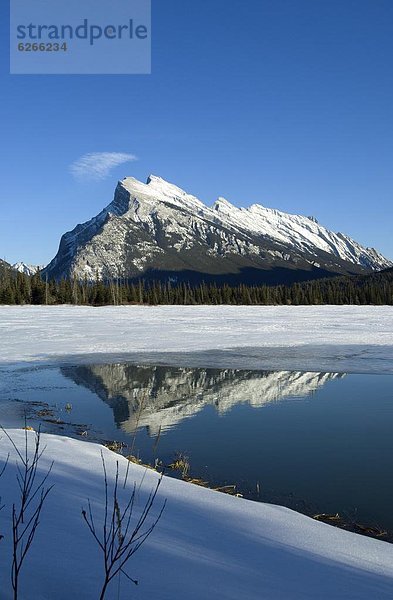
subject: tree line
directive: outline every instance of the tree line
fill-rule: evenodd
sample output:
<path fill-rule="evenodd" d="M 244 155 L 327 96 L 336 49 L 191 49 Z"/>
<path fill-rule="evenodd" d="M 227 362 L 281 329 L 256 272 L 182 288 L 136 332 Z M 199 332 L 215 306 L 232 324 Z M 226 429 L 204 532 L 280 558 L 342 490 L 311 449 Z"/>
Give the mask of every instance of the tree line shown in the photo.
<path fill-rule="evenodd" d="M 141 280 L 133 283 L 125 281 L 104 281 L 97 279 L 93 282 L 74 279 L 46 280 L 38 273 L 31 277 L 15 271 L 9 267 L 1 266 L 0 271 L 0 304 L 22 305 L 27 304 L 47 305 L 62 304 L 89 305 L 95 306 L 136 304 L 159 305 L 187 305 L 198 304 L 219 305 L 223 304 L 240 305 L 314 305 L 323 304 L 342 305 L 346 304 L 361 305 L 393 305 L 393 269 L 367 275 L 334 277 L 289 285 L 221 285 L 206 283 L 195 284 L 147 281 Z"/>

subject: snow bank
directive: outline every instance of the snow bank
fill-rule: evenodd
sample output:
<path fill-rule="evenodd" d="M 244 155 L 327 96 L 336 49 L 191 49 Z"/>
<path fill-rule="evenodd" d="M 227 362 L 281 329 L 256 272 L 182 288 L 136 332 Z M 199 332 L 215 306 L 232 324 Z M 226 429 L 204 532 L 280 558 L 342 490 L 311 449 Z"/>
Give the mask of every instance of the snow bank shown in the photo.
<path fill-rule="evenodd" d="M 2 307 L 0 309 L 0 338 L 2 342 L 1 362 L 67 360 L 72 362 L 129 360 L 191 366 L 274 369 L 337 372 L 393 372 L 393 307 L 319 306 L 284 307 L 208 306 L 165 306 L 153 307 L 139 306 L 94 308 L 90 307 L 52 306 Z"/>
<path fill-rule="evenodd" d="M 392 545 L 333 528 L 285 508 L 238 499 L 169 478 L 164 478 L 155 507 L 156 512 L 166 497 L 167 506 L 157 527 L 146 543 L 131 560 L 127 572 L 140 581 L 137 588 L 122 578 L 119 599 L 162 600 L 243 599 L 294 600 L 329 600 L 343 598 L 350 600 L 391 599 L 393 592 L 393 549 Z M 48 600 L 97 599 L 102 576 L 101 556 L 81 517 L 81 509 L 90 497 L 94 513 L 103 516 L 103 483 L 100 451 L 104 454 L 111 484 L 118 460 L 122 476 L 125 471 L 127 460 L 98 445 L 43 433 L 42 444 L 47 447 L 40 463 L 40 471 L 45 472 L 53 458 L 54 465 L 49 482 L 55 486 L 48 497 L 36 538 L 26 560 L 21 583 L 21 599 Z M 10 565 L 10 508 L 17 496 L 15 452 L 3 433 L 0 440 L 0 461 L 11 453 L 10 461 L 0 482 L 0 488 L 5 508 L 0 513 L 0 532 L 6 536 L 0 543 L 1 599 L 11 598 L 9 581 Z M 131 463 L 128 487 L 122 495 L 124 501 L 135 481 L 139 489 L 137 506 L 141 507 L 157 480 L 158 474 Z M 10 434 L 19 447 L 23 448 L 25 431 L 9 430 Z M 117 580 L 107 594 L 108 599 L 117 598 L 118 586 Z M 29 444 L 34 442 L 34 432 L 27 432 Z"/>

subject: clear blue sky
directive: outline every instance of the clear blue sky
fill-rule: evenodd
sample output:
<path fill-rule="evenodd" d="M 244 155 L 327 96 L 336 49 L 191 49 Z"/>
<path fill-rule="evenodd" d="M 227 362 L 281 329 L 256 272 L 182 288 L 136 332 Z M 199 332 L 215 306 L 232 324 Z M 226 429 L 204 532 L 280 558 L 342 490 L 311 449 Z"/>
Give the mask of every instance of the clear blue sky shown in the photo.
<path fill-rule="evenodd" d="M 143 179 L 153 172 L 179 185 L 210 204 L 221 194 L 240 207 L 256 202 L 290 212 L 316 216 L 321 223 L 336 231 L 344 231 L 365 245 L 372 245 L 393 258 L 393 1 L 384 0 L 153 0 L 153 75 L 125 76 L 12 76 L 8 74 L 8 17 L 4 4 L 1 9 L 0 112 L 1 179 L 0 256 L 12 262 L 20 259 L 33 263 L 47 263 L 56 253 L 61 234 L 99 212 L 111 200 L 117 180 L 127 175 Z M 107 179 L 84 181 L 73 177 L 68 167 L 86 153 L 119 152 L 137 155 L 140 160 L 114 168 Z"/>

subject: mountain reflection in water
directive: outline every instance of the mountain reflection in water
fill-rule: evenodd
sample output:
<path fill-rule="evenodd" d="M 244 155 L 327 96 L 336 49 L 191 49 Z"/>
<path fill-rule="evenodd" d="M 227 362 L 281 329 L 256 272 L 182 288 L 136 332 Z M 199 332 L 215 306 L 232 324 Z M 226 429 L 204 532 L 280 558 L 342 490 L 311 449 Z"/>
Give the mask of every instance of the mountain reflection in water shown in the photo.
<path fill-rule="evenodd" d="M 83 386 L 96 394 L 113 409 L 115 421 L 124 431 L 131 433 L 141 427 L 146 428 L 151 436 L 173 428 L 185 419 L 191 417 L 208 405 L 213 405 L 219 414 L 224 414 L 239 403 L 246 403 L 256 408 L 285 399 L 308 396 L 312 394 L 331 380 L 342 378 L 345 374 L 283 371 L 254 371 L 227 369 L 182 368 L 159 366 L 138 366 L 126 364 L 61 367 L 61 373 L 78 385 Z"/>

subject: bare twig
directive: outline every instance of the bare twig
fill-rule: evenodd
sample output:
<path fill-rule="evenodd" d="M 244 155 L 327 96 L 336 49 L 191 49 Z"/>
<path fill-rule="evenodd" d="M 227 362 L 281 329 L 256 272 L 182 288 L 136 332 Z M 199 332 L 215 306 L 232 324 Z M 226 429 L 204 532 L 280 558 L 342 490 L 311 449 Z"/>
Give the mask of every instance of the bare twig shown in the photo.
<path fill-rule="evenodd" d="M 3 465 L 0 470 L 0 479 L 2 475 L 3 475 L 8 463 L 9 459 L 9 452 Z M 2 496 L 0 496 L 0 512 L 4 507 L 6 505 L 2 504 Z M 1 533 L 0 536 L 0 540 L 2 540 L 4 536 Z"/>
<path fill-rule="evenodd" d="M 27 554 L 32 544 L 38 527 L 43 506 L 46 499 L 53 486 L 44 488 L 53 466 L 53 461 L 42 479 L 38 482 L 38 465 L 45 448 L 41 449 L 40 429 L 36 432 L 33 452 L 31 458 L 28 446 L 28 433 L 25 428 L 25 438 L 24 449 L 20 450 L 6 430 L 1 428 L 11 443 L 17 454 L 19 461 L 17 465 L 17 480 L 20 493 L 19 503 L 12 506 L 13 555 L 11 579 L 14 596 L 14 600 L 18 598 L 20 572 Z"/>
<path fill-rule="evenodd" d="M 116 461 L 115 479 L 112 491 L 110 492 L 105 461 L 102 452 L 101 454 L 104 478 L 104 520 L 99 530 L 92 512 L 90 501 L 88 499 L 88 510 L 82 509 L 82 516 L 89 530 L 103 554 L 104 562 L 104 579 L 100 595 L 100 600 L 104 599 L 109 584 L 116 575 L 123 575 L 137 586 L 138 582 L 131 578 L 125 571 L 126 564 L 131 557 L 141 546 L 153 531 L 161 517 L 166 504 L 166 499 L 157 515 L 148 526 L 148 521 L 163 477 L 158 480 L 156 487 L 150 493 L 139 516 L 134 518 L 134 513 L 136 494 L 136 485 L 133 486 L 131 495 L 122 509 L 118 495 L 119 481 L 119 465 Z"/>

